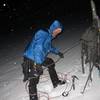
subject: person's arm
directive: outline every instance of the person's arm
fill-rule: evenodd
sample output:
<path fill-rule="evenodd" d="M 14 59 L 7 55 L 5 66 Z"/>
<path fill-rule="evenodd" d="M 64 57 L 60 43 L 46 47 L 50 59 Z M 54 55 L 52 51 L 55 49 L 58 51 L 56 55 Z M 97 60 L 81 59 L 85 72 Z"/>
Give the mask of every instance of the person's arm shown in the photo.
<path fill-rule="evenodd" d="M 64 58 L 64 57 L 63 53 L 59 51 L 60 50 L 52 46 L 51 48 L 51 52 L 57 55 L 59 55 L 60 58 Z"/>
<path fill-rule="evenodd" d="M 43 57 L 44 59 L 44 55 L 42 50 L 42 46 L 37 45 L 34 51 L 34 58 L 36 63 L 38 64 L 42 64 L 44 60 Z"/>
<path fill-rule="evenodd" d="M 51 52 L 57 55 L 59 53 L 59 49 L 55 48 L 56 47 L 51 46 L 50 52 Z"/>
<path fill-rule="evenodd" d="M 42 64 L 44 56 L 43 51 L 43 46 L 46 39 L 47 35 L 45 32 L 40 30 L 40 31 L 37 32 L 35 36 L 35 40 L 34 53 L 34 58 L 37 64 Z"/>

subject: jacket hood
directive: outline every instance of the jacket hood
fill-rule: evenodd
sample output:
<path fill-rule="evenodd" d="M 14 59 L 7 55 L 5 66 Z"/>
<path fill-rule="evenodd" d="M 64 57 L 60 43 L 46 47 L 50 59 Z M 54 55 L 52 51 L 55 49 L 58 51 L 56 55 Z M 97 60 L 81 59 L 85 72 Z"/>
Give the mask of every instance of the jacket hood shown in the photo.
<path fill-rule="evenodd" d="M 54 30 L 58 28 L 61 28 L 63 31 L 63 27 L 62 24 L 57 20 L 56 20 L 50 25 L 49 30 L 50 31 L 48 32 L 53 33 Z"/>

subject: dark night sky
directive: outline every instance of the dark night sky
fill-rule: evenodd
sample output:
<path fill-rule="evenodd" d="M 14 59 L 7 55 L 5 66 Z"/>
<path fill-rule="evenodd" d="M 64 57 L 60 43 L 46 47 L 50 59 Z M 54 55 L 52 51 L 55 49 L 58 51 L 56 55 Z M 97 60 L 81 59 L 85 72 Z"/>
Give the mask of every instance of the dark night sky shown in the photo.
<path fill-rule="evenodd" d="M 90 1 L 88 0 L 0 0 L 0 32 L 1 36 L 9 35 L 10 34 L 24 32 L 25 30 L 29 30 L 32 25 L 33 30 L 34 29 L 38 27 L 44 26 L 45 27 L 53 20 L 56 18 L 57 18 L 63 21 L 65 20 L 69 20 L 82 17 L 84 19 L 86 17 L 88 17 L 88 19 L 91 15 Z M 93 0 L 95 1 L 98 12 L 100 11 L 100 6 L 99 8 L 100 2 L 99 0 Z"/>

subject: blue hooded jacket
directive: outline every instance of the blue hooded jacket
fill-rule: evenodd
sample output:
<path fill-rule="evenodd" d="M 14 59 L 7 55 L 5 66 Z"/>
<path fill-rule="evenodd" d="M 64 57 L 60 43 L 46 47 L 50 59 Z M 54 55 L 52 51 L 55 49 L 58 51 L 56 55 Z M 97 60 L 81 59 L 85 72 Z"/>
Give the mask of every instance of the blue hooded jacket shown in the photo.
<path fill-rule="evenodd" d="M 48 53 L 52 52 L 53 53 L 58 54 L 59 52 L 60 51 L 56 48 L 52 46 L 52 40 L 53 38 L 52 33 L 55 29 L 59 27 L 60 28 L 62 29 L 62 24 L 57 20 L 55 20 L 51 25 L 49 29 L 46 31 L 42 29 L 38 30 L 35 34 L 35 35 L 32 40 L 25 49 L 24 53 L 24 57 L 26 57 L 34 61 L 38 64 L 42 64 L 45 60 L 46 56 L 47 58 Z"/>

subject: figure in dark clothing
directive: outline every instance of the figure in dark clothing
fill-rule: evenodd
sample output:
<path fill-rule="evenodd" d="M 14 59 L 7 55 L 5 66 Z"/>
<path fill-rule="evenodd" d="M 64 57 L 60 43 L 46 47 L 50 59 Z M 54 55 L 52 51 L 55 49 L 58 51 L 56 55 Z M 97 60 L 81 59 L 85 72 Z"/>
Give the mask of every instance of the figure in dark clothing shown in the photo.
<path fill-rule="evenodd" d="M 93 0 L 90 0 L 92 13 L 92 22 L 90 26 L 82 36 L 80 40 L 81 40 L 81 59 L 82 67 L 82 71 L 83 75 L 85 73 L 85 69 L 84 65 L 87 64 L 89 64 L 89 72 L 91 72 L 91 67 L 93 70 L 92 65 L 94 68 L 94 66 L 98 69 L 99 75 L 100 77 L 100 19 L 96 12 L 96 8 L 95 3 Z M 90 73 L 90 79 L 92 82 L 92 78 Z"/>
<path fill-rule="evenodd" d="M 52 83 L 54 88 L 56 88 L 58 84 L 59 85 L 65 84 L 65 81 L 61 80 L 59 80 L 59 79 L 56 72 L 55 67 L 55 63 L 52 59 L 47 57 L 47 55 L 51 52 L 55 54 L 60 56 L 61 58 L 65 58 L 64 57 L 63 53 L 62 53 L 56 48 L 52 46 L 52 41 L 57 35 L 61 33 L 63 28 L 61 23 L 57 20 L 55 20 L 51 25 L 49 29 L 47 30 L 45 30 L 41 29 L 36 32 L 35 35 L 32 40 L 25 49 L 24 54 L 24 60 L 22 65 L 23 69 L 24 78 L 23 80 L 24 82 L 28 80 L 29 78 L 29 90 L 30 100 L 38 100 L 37 91 L 37 85 L 39 81 L 40 75 L 44 74 L 43 73 L 43 66 L 48 68 L 48 72 L 49 72 Z"/>

